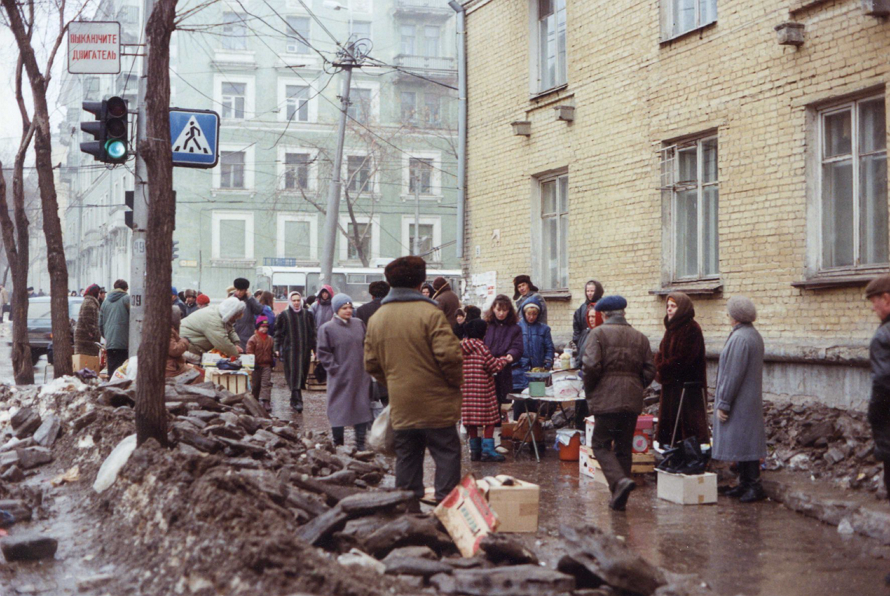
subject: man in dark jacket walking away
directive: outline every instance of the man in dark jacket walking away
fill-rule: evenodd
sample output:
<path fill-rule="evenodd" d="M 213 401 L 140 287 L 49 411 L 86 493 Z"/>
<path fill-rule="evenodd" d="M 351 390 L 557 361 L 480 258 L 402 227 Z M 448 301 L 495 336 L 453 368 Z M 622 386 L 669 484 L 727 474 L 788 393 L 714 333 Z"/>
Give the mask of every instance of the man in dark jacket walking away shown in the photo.
<path fill-rule="evenodd" d="M 459 342 L 443 314 L 432 300 L 423 296 L 420 289 L 426 277 L 426 264 L 420 257 L 409 256 L 396 259 L 385 268 L 386 277 L 392 288 L 368 326 L 364 347 L 365 369 L 389 390 L 392 426 L 394 430 L 396 458 L 395 481 L 396 487 L 413 491 L 418 499 L 424 495 L 423 464 L 425 452 L 428 448 L 436 464 L 435 483 L 435 500 L 442 501 L 461 479 L 461 445 L 456 426 L 461 414 L 463 371 L 463 358 Z"/>
<path fill-rule="evenodd" d="M 250 282 L 244 278 L 236 278 L 233 283 L 235 289 L 232 295 L 245 303 L 244 315 L 235 323 L 235 331 L 239 337 L 241 350 L 246 349 L 246 343 L 255 332 L 255 325 L 256 317 L 262 314 L 264 306 L 255 299 L 249 292 Z"/>
<path fill-rule="evenodd" d="M 108 294 L 100 309 L 99 318 L 99 324 L 102 335 L 106 341 L 108 377 L 112 376 L 115 370 L 129 358 L 129 325 L 130 303 L 128 292 L 128 283 L 124 280 L 120 279 L 114 282 L 112 293 Z"/>
<path fill-rule="evenodd" d="M 868 410 L 868 420 L 871 425 L 875 443 L 874 456 L 884 464 L 884 483 L 890 496 L 890 478 L 888 478 L 888 462 L 890 462 L 890 275 L 883 275 L 871 281 L 866 288 L 866 297 L 871 301 L 873 310 L 880 320 L 881 324 L 870 343 L 870 359 L 872 375 L 872 390 Z"/>
<path fill-rule="evenodd" d="M 372 301 L 364 304 L 355 310 L 355 316 L 364 322 L 367 327 L 371 317 L 381 307 L 383 298 L 388 294 L 390 287 L 388 283 L 384 281 L 374 281 L 369 286 L 368 291 L 372 298 Z"/>
<path fill-rule="evenodd" d="M 577 349 L 582 334 L 589 328 L 588 321 L 588 311 L 593 310 L 597 302 L 602 298 L 604 291 L 602 284 L 594 280 L 589 280 L 585 286 L 585 300 L 574 313 L 573 318 L 573 342 Z M 601 324 L 601 315 L 597 315 L 598 320 L 597 325 Z"/>
<path fill-rule="evenodd" d="M 445 278 L 440 276 L 435 279 L 433 283 L 434 295 L 432 296 L 433 300 L 437 302 L 438 306 L 445 315 L 452 328 L 457 324 L 456 315 L 461 306 L 460 299 L 450 286 Z"/>
<path fill-rule="evenodd" d="M 624 511 L 630 493 L 637 487 L 631 478 L 632 456 L 632 443 L 638 415 L 642 412 L 644 391 L 655 377 L 655 368 L 649 340 L 644 334 L 631 327 L 625 319 L 626 300 L 619 295 L 604 297 L 596 303 L 595 310 L 604 314 L 604 324 L 591 331 L 586 343 L 582 366 L 587 400 L 590 412 L 596 417 L 592 442 L 594 454 L 602 469 L 612 493 L 610 509 Z"/>

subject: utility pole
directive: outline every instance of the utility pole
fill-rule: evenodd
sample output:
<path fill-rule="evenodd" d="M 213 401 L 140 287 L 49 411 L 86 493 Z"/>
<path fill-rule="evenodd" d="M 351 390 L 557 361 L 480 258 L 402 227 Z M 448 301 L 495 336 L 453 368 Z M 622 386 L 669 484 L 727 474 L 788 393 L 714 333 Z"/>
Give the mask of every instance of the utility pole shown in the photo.
<path fill-rule="evenodd" d="M 361 65 L 355 56 L 357 52 L 355 44 L 351 43 L 347 45 L 347 51 L 340 52 L 340 60 L 333 64 L 342 68 L 345 74 L 343 88 L 341 95 L 341 111 L 338 132 L 338 139 L 328 196 L 327 207 L 325 214 L 324 237 L 323 250 L 320 263 L 320 285 L 331 284 L 336 238 L 338 229 L 339 209 L 341 193 L 341 173 L 348 111 L 352 74 L 352 69 Z"/>
<path fill-rule="evenodd" d="M 412 250 L 414 255 L 416 256 L 420 255 L 420 232 L 419 228 L 420 224 L 420 179 L 416 174 L 413 178 L 414 185 L 415 205 L 415 214 L 414 229 L 413 246 Z"/>
<path fill-rule="evenodd" d="M 145 303 L 146 239 L 146 231 L 148 220 L 148 202 L 149 194 L 148 171 L 142 153 L 147 137 L 146 95 L 147 91 L 149 41 L 146 29 L 149 17 L 154 9 L 154 0 L 144 0 L 142 29 L 144 42 L 142 57 L 142 74 L 139 80 L 138 91 L 138 109 L 136 133 L 137 141 L 136 151 L 133 220 L 129 284 L 130 300 L 129 335 L 129 357 L 136 356 L 141 342 Z"/>

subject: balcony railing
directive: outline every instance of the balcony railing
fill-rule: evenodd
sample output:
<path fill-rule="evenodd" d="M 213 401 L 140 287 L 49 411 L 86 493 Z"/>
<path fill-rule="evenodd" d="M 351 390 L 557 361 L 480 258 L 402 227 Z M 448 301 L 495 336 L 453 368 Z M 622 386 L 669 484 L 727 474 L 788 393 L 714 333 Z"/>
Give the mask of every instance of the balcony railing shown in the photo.
<path fill-rule="evenodd" d="M 432 57 L 400 54 L 395 56 L 394 61 L 395 65 L 407 71 L 427 78 L 449 81 L 456 81 L 457 77 L 456 64 L 456 60 L 452 57 Z M 407 78 L 417 78 L 402 72 L 398 79 Z"/>
<path fill-rule="evenodd" d="M 448 6 L 445 0 L 396 0 L 395 5 L 395 16 L 419 16 L 437 18 L 446 20 L 456 13 Z"/>

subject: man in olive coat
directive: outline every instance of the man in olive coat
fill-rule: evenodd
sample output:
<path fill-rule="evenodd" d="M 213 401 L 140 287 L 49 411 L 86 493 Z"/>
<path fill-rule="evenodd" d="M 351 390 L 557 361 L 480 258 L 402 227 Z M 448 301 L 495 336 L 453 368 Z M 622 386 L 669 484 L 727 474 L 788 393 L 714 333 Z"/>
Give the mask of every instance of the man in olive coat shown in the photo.
<path fill-rule="evenodd" d="M 870 343 L 870 356 L 872 375 L 872 388 L 868 411 L 868 420 L 872 427 L 875 444 L 874 457 L 884 463 L 884 483 L 890 496 L 890 478 L 888 478 L 888 462 L 890 462 L 890 275 L 883 275 L 871 281 L 866 289 L 866 297 L 871 301 L 873 310 L 880 320 L 881 324 Z"/>
<path fill-rule="evenodd" d="M 596 303 L 595 310 L 603 313 L 604 323 L 591 331 L 586 342 L 582 363 L 586 395 L 590 411 L 595 417 L 592 447 L 612 493 L 610 508 L 619 511 L 624 511 L 630 492 L 637 487 L 631 477 L 632 461 L 632 445 L 637 419 L 643 408 L 643 393 L 655 377 L 656 370 L 649 340 L 645 335 L 629 325 L 625 318 L 626 300 L 619 295 L 604 297 Z"/>
<path fill-rule="evenodd" d="M 396 487 L 414 492 L 418 499 L 423 496 L 423 464 L 425 449 L 429 450 L 436 464 L 435 483 L 435 499 L 442 501 L 459 482 L 461 477 L 461 445 L 456 425 L 461 415 L 463 368 L 463 359 L 460 344 L 442 312 L 432 300 L 423 296 L 420 289 L 426 278 L 426 265 L 422 258 L 410 256 L 396 259 L 385 268 L 386 278 L 392 288 L 379 309 L 370 320 L 365 341 L 365 369 L 380 383 L 388 388 L 391 420 L 395 435 L 396 467 Z"/>

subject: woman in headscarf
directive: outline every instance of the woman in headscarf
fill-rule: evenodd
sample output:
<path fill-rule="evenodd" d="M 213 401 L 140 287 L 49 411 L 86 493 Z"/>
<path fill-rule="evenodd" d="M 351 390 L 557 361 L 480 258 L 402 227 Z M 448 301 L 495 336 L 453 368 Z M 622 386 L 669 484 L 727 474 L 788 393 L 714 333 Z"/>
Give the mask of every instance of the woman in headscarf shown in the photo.
<path fill-rule="evenodd" d="M 693 303 L 687 295 L 681 292 L 673 292 L 667 296 L 664 323 L 666 330 L 655 359 L 658 380 L 662 385 L 658 420 L 657 439 L 662 448 L 670 446 L 676 429 L 676 441 L 681 442 L 690 437 L 696 437 L 700 443 L 709 443 L 710 435 L 703 392 L 707 387 L 705 344 L 702 331 L 698 323 L 694 320 L 695 314 Z M 683 399 L 681 412 L 681 395 Z"/>
<path fill-rule="evenodd" d="M 320 327 L 332 319 L 334 312 L 332 308 L 331 301 L 335 293 L 333 289 L 330 285 L 324 285 L 318 294 L 316 299 L 311 308 L 313 314 L 314 314 L 316 329 L 320 329 Z"/>
<path fill-rule="evenodd" d="M 318 330 L 318 358 L 328 372 L 327 389 L 327 414 L 331 425 L 334 445 L 344 445 L 344 430 L 346 426 L 353 426 L 355 431 L 355 448 L 360 451 L 364 450 L 367 431 L 373 418 L 370 405 L 371 399 L 371 379 L 364 366 L 364 350 L 365 326 L 363 321 L 353 316 L 354 311 L 351 296 L 341 293 L 333 297 L 334 318 Z"/>
<path fill-rule="evenodd" d="M 90 356 L 98 356 L 100 348 L 98 344 L 101 339 L 99 324 L 99 310 L 100 306 L 98 298 L 101 287 L 93 283 L 85 291 L 74 333 L 74 353 Z"/>
<path fill-rule="evenodd" d="M 215 349 L 229 357 L 238 356 L 242 351 L 234 325 L 245 313 L 245 303 L 232 295 L 223 301 L 215 308 L 205 308 L 197 311 L 183 320 L 181 324 L 180 335 L 189 341 L 189 352 L 196 355 Z"/>
<path fill-rule="evenodd" d="M 306 385 L 312 353 L 316 346 L 316 329 L 314 315 L 303 305 L 301 292 L 293 291 L 288 294 L 288 307 L 276 317 L 274 333 L 274 348 L 276 356 L 283 361 L 285 378 L 291 393 L 290 402 L 292 408 L 299 413 L 303 410 L 302 391 Z"/>
<path fill-rule="evenodd" d="M 426 281 L 421 287 L 421 293 L 426 297 L 432 299 L 435 293 L 434 286 Z"/>

